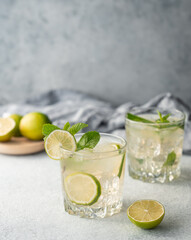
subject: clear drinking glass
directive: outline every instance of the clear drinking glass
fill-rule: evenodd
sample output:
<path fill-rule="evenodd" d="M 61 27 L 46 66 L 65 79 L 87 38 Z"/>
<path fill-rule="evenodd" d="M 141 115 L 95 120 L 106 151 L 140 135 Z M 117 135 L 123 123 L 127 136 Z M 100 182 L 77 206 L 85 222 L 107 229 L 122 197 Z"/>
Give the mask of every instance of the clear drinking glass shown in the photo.
<path fill-rule="evenodd" d="M 153 122 L 154 123 L 147 123 L 135 121 L 131 120 L 126 117 L 126 128 L 127 146 L 127 150 L 129 173 L 130 176 L 136 179 L 139 179 L 146 182 L 158 182 L 162 183 L 174 180 L 176 178 L 180 175 L 180 159 L 182 155 L 183 142 L 184 132 L 184 127 L 185 115 L 181 111 L 175 110 L 170 110 L 166 111 L 161 109 L 150 108 L 145 110 L 141 109 L 137 109 L 131 112 L 132 114 L 143 118 Z M 155 122 L 159 117 L 157 110 L 161 112 L 163 116 L 170 113 L 170 116 L 168 117 L 169 123 L 157 123 Z"/>
<path fill-rule="evenodd" d="M 120 212 L 122 205 L 122 194 L 124 178 L 126 155 L 126 142 L 123 138 L 109 134 L 100 133 L 101 139 L 94 149 L 86 149 L 76 152 L 67 151 L 68 153 L 66 159 L 66 150 L 61 150 L 64 154 L 65 157 L 60 161 L 61 165 L 61 174 L 63 190 L 65 211 L 73 215 L 78 215 L 82 217 L 93 218 L 99 217 L 103 218 L 114 214 Z M 83 199 L 89 191 L 87 191 L 87 181 L 92 180 L 94 185 L 98 186 L 99 190 L 95 195 L 94 199 L 89 203 L 84 203 L 80 204 L 79 200 L 79 195 Z M 77 134 L 75 135 L 77 142 L 83 134 Z M 78 198 L 77 202 L 70 194 L 73 196 Z M 88 178 L 86 182 L 86 177 Z M 68 181 L 70 185 L 68 186 Z"/>

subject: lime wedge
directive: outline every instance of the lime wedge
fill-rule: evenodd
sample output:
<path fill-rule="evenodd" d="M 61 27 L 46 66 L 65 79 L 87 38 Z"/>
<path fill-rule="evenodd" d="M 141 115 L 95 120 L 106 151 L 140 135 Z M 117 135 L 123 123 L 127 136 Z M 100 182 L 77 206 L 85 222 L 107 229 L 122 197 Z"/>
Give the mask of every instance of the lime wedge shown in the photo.
<path fill-rule="evenodd" d="M 14 120 L 10 118 L 0 118 L 0 141 L 4 142 L 5 141 L 9 141 L 13 135 L 14 133 L 14 131 L 16 124 Z"/>
<path fill-rule="evenodd" d="M 131 222 L 138 226 L 139 227 L 146 229 L 150 229 L 155 227 L 159 225 L 163 219 L 165 212 L 163 205 L 157 201 L 153 200 L 141 200 L 134 202 L 127 210 L 127 214 Z"/>
<path fill-rule="evenodd" d="M 95 176 L 86 173 L 80 172 L 76 172 L 78 173 L 73 173 L 67 176 L 64 181 L 65 190 L 68 197 L 73 203 L 80 205 L 87 205 L 89 206 L 95 203 L 99 198 L 101 194 L 101 187 L 100 183 Z"/>
<path fill-rule="evenodd" d="M 61 130 L 56 130 L 52 132 L 51 132 L 45 140 L 45 149 L 49 157 L 55 160 L 59 160 L 62 159 L 67 158 L 69 153 L 67 152 L 70 151 L 74 152 L 76 149 L 76 142 L 74 136 L 67 131 Z M 63 150 L 61 152 L 61 147 Z M 65 150 L 67 150 L 69 151 L 65 151 L 64 151 Z"/>

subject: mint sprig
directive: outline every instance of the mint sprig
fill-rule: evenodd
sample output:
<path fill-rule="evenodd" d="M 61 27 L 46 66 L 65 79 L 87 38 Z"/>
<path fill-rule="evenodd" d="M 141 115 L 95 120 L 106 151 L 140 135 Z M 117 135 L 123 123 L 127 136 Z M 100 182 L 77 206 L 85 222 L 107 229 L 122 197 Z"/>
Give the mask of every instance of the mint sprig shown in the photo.
<path fill-rule="evenodd" d="M 74 135 L 84 128 L 88 127 L 88 124 L 82 123 L 79 123 L 75 124 L 66 130 L 68 131 L 73 135 Z"/>
<path fill-rule="evenodd" d="M 88 132 L 83 135 L 82 136 L 78 142 L 77 145 L 77 150 L 81 150 L 85 148 L 88 148 L 92 149 L 96 146 L 100 139 L 100 134 L 98 132 L 94 131 L 90 131 Z"/>
<path fill-rule="evenodd" d="M 167 120 L 171 114 L 170 113 L 164 116 L 162 116 L 161 112 L 157 111 L 158 115 L 159 115 L 159 119 L 156 120 L 157 123 L 168 123 L 171 121 Z"/>
<path fill-rule="evenodd" d="M 174 163 L 176 159 L 176 154 L 173 150 L 172 152 L 168 154 L 167 159 L 163 165 L 164 166 L 172 166 Z"/>
<path fill-rule="evenodd" d="M 131 113 L 127 113 L 126 116 L 127 119 L 137 122 L 145 123 L 149 123 L 152 124 L 153 127 L 161 129 L 161 128 L 178 127 L 182 129 L 184 129 L 184 123 L 177 123 L 172 121 L 171 123 L 169 120 L 168 119 L 170 115 L 171 117 L 171 114 L 170 113 L 164 116 L 162 116 L 162 114 L 158 111 L 157 110 L 159 117 L 160 118 L 155 121 L 152 121 L 141 117 L 133 114 Z M 171 124 L 164 124 L 163 126 L 163 123 L 169 123 Z"/>
<path fill-rule="evenodd" d="M 126 117 L 130 120 L 137 121 L 135 122 L 149 123 L 154 123 L 154 122 L 144 118 L 138 116 L 130 113 L 127 113 Z"/>
<path fill-rule="evenodd" d="M 126 117 L 131 120 L 144 123 L 156 123 L 154 122 L 159 123 L 169 123 L 169 120 L 167 120 L 170 115 L 171 115 L 170 113 L 164 116 L 162 116 L 161 112 L 157 111 L 158 115 L 159 115 L 159 119 L 155 120 L 157 121 L 152 121 L 141 117 L 130 113 L 127 113 Z"/>
<path fill-rule="evenodd" d="M 58 127 L 52 124 L 44 124 L 43 127 L 42 132 L 46 139 L 49 134 L 55 130 L 62 130 L 70 132 L 73 136 L 77 133 L 84 128 L 88 127 L 88 124 L 82 123 L 78 123 L 71 126 L 69 122 L 68 122 L 64 125 L 63 129 L 61 129 Z M 98 132 L 94 131 L 89 131 L 82 135 L 82 136 L 78 142 L 77 143 L 77 151 L 86 148 L 88 148 L 92 149 L 96 146 L 100 139 L 100 135 Z"/>

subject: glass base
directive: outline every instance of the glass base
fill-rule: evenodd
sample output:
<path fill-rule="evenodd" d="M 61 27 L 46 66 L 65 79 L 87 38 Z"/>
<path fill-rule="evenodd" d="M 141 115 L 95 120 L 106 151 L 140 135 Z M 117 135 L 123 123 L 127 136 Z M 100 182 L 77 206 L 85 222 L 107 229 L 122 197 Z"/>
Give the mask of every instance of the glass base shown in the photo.
<path fill-rule="evenodd" d="M 95 207 L 78 205 L 74 204 L 71 202 L 65 199 L 64 200 L 65 211 L 72 215 L 75 215 L 86 218 L 102 218 L 106 217 L 111 216 L 114 214 L 115 214 L 119 213 L 122 207 L 122 201 L 116 202 L 115 204 L 109 205 L 102 207 Z"/>
<path fill-rule="evenodd" d="M 172 181 L 180 176 L 180 168 L 173 169 L 166 169 L 158 175 L 154 175 L 153 173 L 140 171 L 135 171 L 129 167 L 129 174 L 132 178 L 140 180 L 145 182 L 154 183 L 158 182 L 159 183 L 171 182 Z"/>

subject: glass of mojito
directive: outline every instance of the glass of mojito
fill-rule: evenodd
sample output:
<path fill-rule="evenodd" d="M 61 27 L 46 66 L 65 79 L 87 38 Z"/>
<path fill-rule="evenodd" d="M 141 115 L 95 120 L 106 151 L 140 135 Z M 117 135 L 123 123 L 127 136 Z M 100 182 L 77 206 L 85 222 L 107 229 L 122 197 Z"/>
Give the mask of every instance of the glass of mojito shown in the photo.
<path fill-rule="evenodd" d="M 43 130 L 45 137 L 45 150 L 50 157 L 56 160 L 60 160 L 61 172 L 61 177 L 65 210 L 70 214 L 90 218 L 103 218 L 114 214 L 120 212 L 122 205 L 122 195 L 126 157 L 126 142 L 123 138 L 109 134 L 94 132 L 96 131 L 91 131 L 84 134 L 81 133 L 75 134 L 81 129 L 88 126 L 85 124 L 80 123 L 72 126 L 65 124 L 64 129 L 58 129 L 57 127 L 50 124 L 46 124 Z"/>
<path fill-rule="evenodd" d="M 94 149 L 85 149 L 75 152 L 70 152 L 67 158 L 63 149 L 62 150 L 63 155 L 60 162 L 61 164 L 61 172 L 64 200 L 65 210 L 70 214 L 78 215 L 82 217 L 86 217 L 90 218 L 110 216 L 121 211 L 122 203 L 122 192 L 124 177 L 126 144 L 125 140 L 119 137 L 108 134 L 101 133 L 100 136 L 100 140 Z M 82 136 L 82 134 L 76 134 L 76 140 L 78 141 Z"/>
<path fill-rule="evenodd" d="M 126 114 L 126 128 L 128 165 L 129 169 L 129 175 L 133 178 L 152 183 L 157 182 L 163 183 L 172 181 L 180 175 L 180 159 L 182 155 L 185 115 L 181 111 L 175 110 L 168 110 L 168 111 L 161 109 L 150 108 L 148 109 L 136 109 Z"/>

